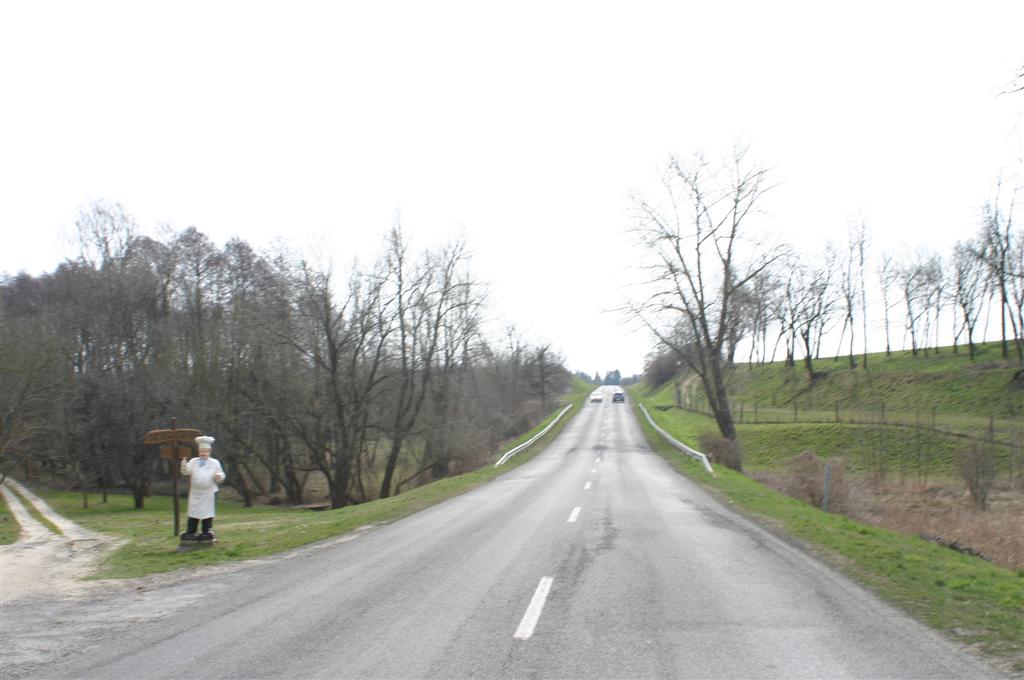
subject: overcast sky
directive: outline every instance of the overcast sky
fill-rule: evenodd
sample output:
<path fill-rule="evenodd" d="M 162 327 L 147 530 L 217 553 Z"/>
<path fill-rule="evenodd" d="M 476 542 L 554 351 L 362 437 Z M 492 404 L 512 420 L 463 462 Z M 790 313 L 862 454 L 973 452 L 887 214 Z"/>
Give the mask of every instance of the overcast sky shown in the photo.
<path fill-rule="evenodd" d="M 476 276 L 489 283 L 493 323 L 515 322 L 531 340 L 552 342 L 574 370 L 639 372 L 651 339 L 606 310 L 619 306 L 630 279 L 629 192 L 653 192 L 667 155 L 703 149 L 715 156 L 743 138 L 781 184 L 768 198 L 769 217 L 782 235 L 812 251 L 827 238 L 844 239 L 849 220 L 865 217 L 876 251 L 951 244 L 975 231 L 981 205 L 992 197 L 999 172 L 1019 174 L 1024 94 L 1000 95 L 1024 62 L 1024 2 L 686 3 L 286 2 L 58 2 L 5 0 L 0 9 L 0 272 L 48 272 L 74 252 L 67 243 L 77 213 L 97 198 L 121 203 L 152 234 L 157 224 L 194 225 L 219 243 L 238 235 L 261 249 L 279 239 L 326 244 L 339 263 L 372 258 L 398 215 L 414 246 L 426 247 L 462 233 L 473 247 Z"/>

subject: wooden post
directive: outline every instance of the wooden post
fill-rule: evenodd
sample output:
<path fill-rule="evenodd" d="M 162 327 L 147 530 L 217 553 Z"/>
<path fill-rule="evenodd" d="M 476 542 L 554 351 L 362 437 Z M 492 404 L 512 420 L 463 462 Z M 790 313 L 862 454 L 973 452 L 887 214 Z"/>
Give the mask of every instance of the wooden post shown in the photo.
<path fill-rule="evenodd" d="M 169 461 L 173 493 L 173 528 L 175 538 L 180 534 L 180 501 L 179 496 L 180 480 L 179 461 L 189 455 L 195 437 L 201 436 L 201 431 L 193 428 L 177 428 L 176 418 L 171 418 L 171 428 L 167 430 L 154 430 L 145 434 L 143 445 L 148 446 L 159 445 L 160 457 Z"/>
<path fill-rule="evenodd" d="M 827 461 L 824 466 L 823 494 L 822 503 L 822 510 L 825 512 L 829 512 L 830 491 L 830 485 L 831 465 Z"/>
<path fill-rule="evenodd" d="M 178 464 L 178 459 L 176 455 L 170 459 L 173 495 L 173 511 L 174 515 L 173 526 L 173 536 L 177 537 L 180 533 L 179 482 L 180 472 Z M 172 437 L 176 427 L 176 418 L 171 417 L 171 425 Z M 171 444 L 177 455 L 177 442 L 175 438 Z"/>

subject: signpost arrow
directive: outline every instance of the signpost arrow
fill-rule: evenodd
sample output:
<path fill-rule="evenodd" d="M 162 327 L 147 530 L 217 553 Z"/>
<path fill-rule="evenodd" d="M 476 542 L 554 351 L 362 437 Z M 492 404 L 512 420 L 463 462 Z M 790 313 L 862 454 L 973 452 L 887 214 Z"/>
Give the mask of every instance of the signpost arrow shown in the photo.
<path fill-rule="evenodd" d="M 196 438 L 202 434 L 200 430 L 192 428 L 176 428 L 176 419 L 171 417 L 171 429 L 152 430 L 144 435 L 144 445 L 159 445 L 160 457 L 170 461 L 173 492 L 174 536 L 178 537 L 180 528 L 179 472 L 176 468 L 174 463 L 177 459 L 188 458 L 192 451 L 191 446 Z"/>

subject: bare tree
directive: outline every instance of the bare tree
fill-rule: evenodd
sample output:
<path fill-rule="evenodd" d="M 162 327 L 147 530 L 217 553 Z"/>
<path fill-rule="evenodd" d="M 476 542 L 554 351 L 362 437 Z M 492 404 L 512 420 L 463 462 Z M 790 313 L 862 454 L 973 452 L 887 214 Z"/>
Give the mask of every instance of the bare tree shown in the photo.
<path fill-rule="evenodd" d="M 999 294 L 1001 329 L 1002 353 L 1003 358 L 1009 358 L 1009 344 L 1007 336 L 1007 318 L 1010 322 L 1011 330 L 1019 361 L 1024 362 L 1024 337 L 1021 326 L 1024 326 L 1024 317 L 1020 313 L 1014 314 L 1012 291 L 1014 271 L 1019 271 L 1018 249 L 1015 245 L 1015 234 L 1013 220 L 1013 210 L 1016 200 L 1016 190 L 1012 195 L 1007 208 L 1003 209 L 1000 202 L 1000 185 L 997 189 L 995 201 L 985 205 L 983 209 L 981 233 L 978 243 L 977 257 L 987 266 L 990 287 Z"/>
<path fill-rule="evenodd" d="M 879 282 L 881 289 L 883 301 L 883 319 L 886 349 L 886 356 L 891 356 L 892 350 L 889 313 L 893 306 L 890 302 L 890 293 L 892 285 L 897 281 L 899 268 L 894 257 L 888 253 L 882 254 L 882 261 L 878 272 Z"/>
<path fill-rule="evenodd" d="M 446 321 L 465 302 L 459 290 L 471 284 L 459 276 L 469 257 L 465 245 L 459 240 L 436 252 L 426 254 L 421 265 L 409 275 L 406 247 L 399 229 L 394 229 L 390 235 L 387 271 L 394 301 L 397 327 L 393 342 L 397 351 L 397 389 L 390 432 L 391 442 L 379 495 L 382 499 L 390 495 L 396 467 L 405 441 L 415 428 L 435 374 L 437 359 Z"/>
<path fill-rule="evenodd" d="M 749 163 L 746 148 L 737 148 L 727 161 L 715 167 L 700 154 L 685 162 L 672 158 L 663 180 L 665 202 L 657 204 L 642 198 L 636 198 L 637 214 L 633 231 L 643 247 L 652 254 L 652 262 L 647 268 L 651 293 L 642 303 L 631 305 L 628 311 L 642 322 L 699 377 L 722 437 L 735 441 L 736 432 L 726 387 L 726 344 L 729 338 L 732 307 L 741 291 L 780 256 L 780 249 L 747 243 L 745 237 L 765 192 L 769 190 L 767 170 Z M 700 350 L 695 357 L 684 350 L 670 331 L 681 318 L 690 336 Z"/>
<path fill-rule="evenodd" d="M 1009 83 L 1001 94 L 1008 94 L 1024 92 L 1024 65 L 1021 65 L 1018 69 L 1010 83 Z"/>
<path fill-rule="evenodd" d="M 774 314 L 783 284 L 772 270 L 764 270 L 753 278 L 750 293 L 751 346 L 748 361 L 751 365 L 767 361 L 767 351 L 768 333 L 773 323 L 779 320 Z"/>
<path fill-rule="evenodd" d="M 986 296 L 986 285 L 985 272 L 982 264 L 976 256 L 977 247 L 969 242 L 958 242 L 954 249 L 952 268 L 952 286 L 954 303 L 958 308 L 962 317 L 962 323 L 958 324 L 959 330 L 954 332 L 954 352 L 957 352 L 957 342 L 963 330 L 967 331 L 969 358 L 974 361 L 976 354 L 974 336 L 975 330 Z"/>
<path fill-rule="evenodd" d="M 854 354 L 855 340 L 855 317 L 858 312 L 866 318 L 866 309 L 863 305 L 863 269 L 866 235 L 863 223 L 858 227 L 848 226 L 848 239 L 841 263 L 841 271 L 838 280 L 839 294 L 844 314 L 843 325 L 840 336 L 840 349 L 848 328 L 849 331 L 849 345 L 848 359 L 851 370 L 857 366 Z"/>
<path fill-rule="evenodd" d="M 939 336 L 941 311 L 947 301 L 943 261 L 940 254 L 936 254 L 930 259 L 929 266 L 925 269 L 926 291 L 923 338 L 925 338 L 924 352 L 927 357 L 929 351 L 928 340 L 933 328 L 935 333 L 934 352 L 940 353 L 940 340 Z"/>
<path fill-rule="evenodd" d="M 567 386 L 569 377 L 563 365 L 565 361 L 551 348 L 550 344 L 541 344 L 532 350 L 528 363 L 528 370 L 531 375 L 531 387 L 536 395 L 539 396 L 542 412 L 547 412 L 552 394 L 561 391 Z"/>
<path fill-rule="evenodd" d="M 788 300 L 790 305 L 789 313 L 792 328 L 800 339 L 804 350 L 804 364 L 808 374 L 808 378 L 812 383 L 823 375 L 814 370 L 812 357 L 817 356 L 824 336 L 832 323 L 839 299 L 839 293 L 833 279 L 836 268 L 835 264 L 836 256 L 833 248 L 829 245 L 824 252 L 824 261 L 821 266 L 813 269 L 799 265 L 794 265 Z"/>
<path fill-rule="evenodd" d="M 866 223 L 862 221 L 855 239 L 856 243 L 856 252 L 859 277 L 863 345 L 862 366 L 866 371 L 868 364 L 868 314 L 866 280 L 866 265 L 868 242 L 867 228 Z"/>
<path fill-rule="evenodd" d="M 426 422 L 423 428 L 425 441 L 421 465 L 413 477 L 428 469 L 433 480 L 450 474 L 453 463 L 465 462 L 474 450 L 486 450 L 486 431 L 478 423 L 481 403 L 480 392 L 474 369 L 480 358 L 480 316 L 483 303 L 468 272 L 464 270 L 459 276 L 452 312 L 443 318 L 438 367 L 427 408 Z"/>
<path fill-rule="evenodd" d="M 337 295 L 332 268 L 301 261 L 295 267 L 294 275 L 297 292 L 295 334 L 279 337 L 301 353 L 314 369 L 311 389 L 304 392 L 304 401 L 292 404 L 289 418 L 293 435 L 301 441 L 328 484 L 332 507 L 342 507 L 352 502 L 353 485 L 357 483 L 361 455 L 366 448 L 372 426 L 371 414 L 377 404 L 381 387 L 389 337 L 394 332 L 393 311 L 382 295 L 384 274 L 365 275 L 357 270 L 350 275 L 345 293 Z"/>
<path fill-rule="evenodd" d="M 897 268 L 896 277 L 903 300 L 906 314 L 906 330 L 910 333 L 911 339 L 912 355 L 916 356 L 922 348 L 922 340 L 927 345 L 927 336 L 924 332 L 924 319 L 929 310 L 929 306 L 934 290 L 933 282 L 939 270 L 935 255 L 919 250 L 914 258 Z"/>

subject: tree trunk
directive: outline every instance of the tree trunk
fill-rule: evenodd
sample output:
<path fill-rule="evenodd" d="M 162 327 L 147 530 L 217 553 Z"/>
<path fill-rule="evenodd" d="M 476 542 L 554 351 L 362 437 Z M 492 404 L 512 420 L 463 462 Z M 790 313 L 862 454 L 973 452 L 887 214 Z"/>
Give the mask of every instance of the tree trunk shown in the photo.
<path fill-rule="evenodd" d="M 397 465 L 397 461 L 401 452 L 404 435 L 396 433 L 392 438 L 389 454 L 386 463 L 384 476 L 380 487 L 379 498 L 386 498 L 390 496 L 392 482 Z"/>

